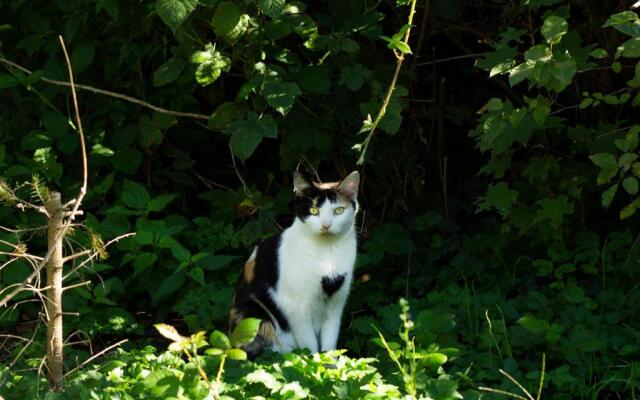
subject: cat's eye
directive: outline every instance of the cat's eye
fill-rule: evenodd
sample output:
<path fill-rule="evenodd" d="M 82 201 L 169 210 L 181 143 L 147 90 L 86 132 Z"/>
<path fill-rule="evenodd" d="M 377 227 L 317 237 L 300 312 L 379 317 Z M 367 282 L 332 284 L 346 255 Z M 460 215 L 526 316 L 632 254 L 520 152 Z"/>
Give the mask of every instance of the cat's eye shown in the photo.
<path fill-rule="evenodd" d="M 319 209 L 316 207 L 311 207 L 309 210 L 310 214 L 314 215 L 318 215 L 319 213 Z"/>
<path fill-rule="evenodd" d="M 334 210 L 334 214 L 337 215 L 339 215 L 343 213 L 345 209 L 344 207 L 338 207 Z"/>

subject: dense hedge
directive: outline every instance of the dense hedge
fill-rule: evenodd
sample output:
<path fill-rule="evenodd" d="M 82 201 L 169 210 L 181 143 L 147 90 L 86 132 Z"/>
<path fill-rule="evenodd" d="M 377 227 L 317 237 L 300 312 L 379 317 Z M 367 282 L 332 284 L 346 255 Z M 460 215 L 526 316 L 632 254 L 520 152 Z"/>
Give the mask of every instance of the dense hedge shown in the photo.
<path fill-rule="evenodd" d="M 185 334 L 224 328 L 232 291 L 242 261 L 255 241 L 286 227 L 291 220 L 291 172 L 299 165 L 331 181 L 357 168 L 362 171 L 360 243 L 355 282 L 345 315 L 340 345 L 347 350 L 335 370 L 325 366 L 334 359 L 311 355 L 266 356 L 254 363 L 229 360 L 223 392 L 232 397 L 397 397 L 413 392 L 436 399 L 489 397 L 482 386 L 524 395 L 499 369 L 503 369 L 536 396 L 545 356 L 542 398 L 632 398 L 640 391 L 639 358 L 637 216 L 640 83 L 640 22 L 629 1 L 576 0 L 464 1 L 432 0 L 418 3 L 407 50 L 401 42 L 411 2 L 352 0 L 309 1 L 171 0 L 144 1 L 82 0 L 31 2 L 0 0 L 0 194 L 10 188 L 37 203 L 45 188 L 61 190 L 67 200 L 76 195 L 81 183 L 81 162 L 69 88 L 50 82 L 68 80 L 57 34 L 66 39 L 78 83 L 123 94 L 184 115 L 157 112 L 140 104 L 81 89 L 80 108 L 89 146 L 89 191 L 84 202 L 84 217 L 65 246 L 96 248 L 127 231 L 137 235 L 107 247 L 108 256 L 68 275 L 68 285 L 90 279 L 93 284 L 65 292 L 64 310 L 80 314 L 64 318 L 71 343 L 65 350 L 69 370 L 94 352 L 127 337 L 125 349 L 69 376 L 67 396 L 103 398 L 206 398 L 207 392 L 194 363 L 144 345 L 164 348 L 151 324 L 165 320 Z M 23 353 L 24 341 L 0 338 L 0 394 L 8 399 L 35 397 L 36 369 L 44 350 L 41 305 L 25 292 L 0 313 L 0 331 L 36 339 Z M 42 226 L 42 217 L 8 203 L 0 207 L 0 225 L 8 229 Z M 362 145 L 383 102 L 401 52 L 406 57 L 387 110 L 358 167 Z M 1 229 L 0 241 L 27 244 L 31 253 L 43 250 L 44 238 L 32 230 L 17 234 Z M 25 279 L 32 266 L 18 260 L 1 268 L 0 289 Z M 220 358 L 212 353 L 203 360 L 207 374 L 216 375 Z M 400 296 L 409 299 L 411 315 L 399 303 Z M 30 69 L 28 75 L 6 60 Z"/>

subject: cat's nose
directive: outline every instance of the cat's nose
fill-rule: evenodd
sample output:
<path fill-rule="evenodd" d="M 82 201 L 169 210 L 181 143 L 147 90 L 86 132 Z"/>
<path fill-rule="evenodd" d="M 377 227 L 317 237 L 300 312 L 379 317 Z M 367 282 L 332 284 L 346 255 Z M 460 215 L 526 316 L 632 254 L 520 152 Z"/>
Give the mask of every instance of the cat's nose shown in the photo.
<path fill-rule="evenodd" d="M 327 223 L 322 223 L 322 227 L 324 230 L 328 230 L 331 226 L 331 223 L 325 224 Z"/>

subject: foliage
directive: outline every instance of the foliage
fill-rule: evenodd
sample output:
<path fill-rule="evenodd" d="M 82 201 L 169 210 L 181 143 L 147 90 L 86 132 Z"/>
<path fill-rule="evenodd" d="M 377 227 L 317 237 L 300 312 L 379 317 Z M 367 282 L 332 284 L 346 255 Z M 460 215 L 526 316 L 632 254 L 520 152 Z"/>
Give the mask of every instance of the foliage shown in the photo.
<path fill-rule="evenodd" d="M 44 352 L 38 305 L 18 296 L 15 307 L 0 310 L 0 331 L 31 338 L 34 343 L 2 336 L 0 350 L 0 394 L 6 398 L 207 398 L 222 366 L 220 395 L 235 398 L 404 398 L 412 394 L 438 399 L 493 398 L 478 387 L 524 394 L 500 369 L 540 398 L 635 398 L 640 388 L 637 305 L 640 300 L 637 216 L 640 163 L 638 159 L 640 63 L 638 17 L 626 2 L 537 0 L 460 2 L 431 0 L 427 10 L 419 3 L 407 43 L 409 1 L 381 2 L 362 0 L 333 0 L 322 2 L 208 0 L 0 2 L 0 57 L 35 70 L 31 75 L 3 63 L 0 75 L 0 187 L 2 227 L 36 228 L 43 219 L 32 211 L 15 211 L 12 190 L 25 200 L 37 200 L 43 187 L 78 192 L 80 160 L 67 89 L 41 79 L 65 80 L 66 72 L 56 37 L 61 32 L 70 48 L 77 82 L 125 94 L 166 109 L 197 114 L 191 117 L 165 113 L 85 90 L 79 95 L 89 150 L 89 189 L 83 207 L 85 214 L 69 245 L 90 247 L 132 230 L 137 234 L 108 248 L 109 256 L 71 274 L 69 284 L 92 281 L 65 293 L 65 310 L 80 316 L 66 318 L 65 333 L 72 336 L 66 349 L 67 371 L 124 336 L 128 345 L 70 374 L 63 394 L 47 393 L 43 378 L 35 373 Z M 266 354 L 254 361 L 221 359 L 227 350 L 237 350 L 222 331 L 235 282 L 255 241 L 278 231 L 291 221 L 291 172 L 300 164 L 328 180 L 348 173 L 359 158 L 353 146 L 364 142 L 387 93 L 399 54 L 407 57 L 376 134 L 365 153 L 358 225 L 360 244 L 353 289 L 345 312 L 339 352 L 324 354 Z M 0 232 L 0 252 L 27 248 L 34 254 L 45 247 L 41 231 Z M 165 345 L 152 326 L 163 321 L 186 333 L 189 356 L 157 350 Z M 0 291 L 26 278 L 30 265 L 0 256 Z M 396 302 L 401 296 L 411 301 L 411 311 Z M 546 354 L 545 378 L 541 379 L 541 354 Z"/>

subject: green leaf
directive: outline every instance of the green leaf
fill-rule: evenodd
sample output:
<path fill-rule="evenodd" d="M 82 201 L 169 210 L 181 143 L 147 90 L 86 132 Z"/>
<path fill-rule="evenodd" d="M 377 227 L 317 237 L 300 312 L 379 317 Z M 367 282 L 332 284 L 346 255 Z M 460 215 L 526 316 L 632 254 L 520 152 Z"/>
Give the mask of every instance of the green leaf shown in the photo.
<path fill-rule="evenodd" d="M 608 54 L 607 51 L 601 48 L 595 48 L 590 54 L 591 57 L 598 59 L 602 59 L 606 57 L 607 57 Z"/>
<path fill-rule="evenodd" d="M 233 348 L 225 351 L 225 353 L 229 359 L 234 360 L 242 361 L 247 359 L 247 355 L 245 351 L 241 349 L 237 348 Z"/>
<path fill-rule="evenodd" d="M 70 58 L 73 69 L 74 74 L 81 72 L 87 69 L 93 62 L 95 55 L 95 45 L 92 43 L 82 43 L 73 50 Z"/>
<path fill-rule="evenodd" d="M 155 304 L 160 300 L 175 292 L 182 287 L 185 281 L 185 277 L 183 273 L 178 273 L 167 276 L 160 285 L 156 290 L 152 291 L 152 295 L 154 304 Z"/>
<path fill-rule="evenodd" d="M 553 56 L 551 50 L 547 45 L 542 44 L 533 46 L 527 50 L 524 54 L 525 60 L 532 61 L 541 62 L 545 62 L 551 60 Z"/>
<path fill-rule="evenodd" d="M 494 207 L 503 216 L 508 215 L 512 206 L 514 205 L 518 197 L 518 192 L 509 188 L 506 182 L 500 182 L 494 185 L 490 185 L 485 196 L 480 199 L 478 208 L 480 211 L 485 210 L 489 210 Z"/>
<path fill-rule="evenodd" d="M 526 79 L 530 77 L 536 64 L 532 62 L 526 62 L 521 64 L 510 70 L 509 75 L 509 82 L 511 86 L 514 86 Z"/>
<path fill-rule="evenodd" d="M 599 185 L 607 183 L 617 174 L 618 170 L 618 166 L 615 158 L 612 154 L 608 153 L 598 153 L 590 156 L 591 161 L 600 168 L 600 172 L 597 179 L 597 184 Z"/>
<path fill-rule="evenodd" d="M 568 200 L 567 196 L 562 195 L 555 198 L 547 199 L 543 199 L 538 202 L 540 208 L 537 212 L 536 217 L 536 221 L 541 221 L 550 220 L 551 225 L 558 227 L 562 224 L 565 215 L 570 215 L 573 211 L 573 204 Z"/>
<path fill-rule="evenodd" d="M 602 205 L 604 208 L 608 208 L 613 199 L 614 198 L 617 191 L 619 185 L 617 184 L 616 184 L 611 187 L 603 192 L 602 197 Z"/>
<path fill-rule="evenodd" d="M 153 85 L 157 87 L 165 85 L 172 82 L 177 79 L 184 67 L 186 63 L 183 59 L 178 57 L 174 57 L 162 65 L 154 72 L 153 77 Z"/>
<path fill-rule="evenodd" d="M 576 61 L 572 60 L 568 60 L 566 61 L 558 62 L 554 65 L 553 70 L 553 74 L 561 83 L 561 88 L 563 89 L 570 84 L 573 78 L 577 71 Z M 559 89 L 555 91 L 560 91 Z"/>
<path fill-rule="evenodd" d="M 640 206 L 640 199 L 637 199 L 623 208 L 620 212 L 620 220 L 625 219 L 633 215 L 638 207 Z"/>
<path fill-rule="evenodd" d="M 134 269 L 133 277 L 138 275 L 156 262 L 157 258 L 157 255 L 149 252 L 145 252 L 138 255 L 134 261 L 133 265 Z"/>
<path fill-rule="evenodd" d="M 551 16 L 546 18 L 541 29 L 541 32 L 547 43 L 553 45 L 559 43 L 563 35 L 567 33 L 568 26 L 567 21 L 563 18 L 556 16 Z"/>
<path fill-rule="evenodd" d="M 189 271 L 188 275 L 196 282 L 203 286 L 205 286 L 205 282 L 204 271 L 201 269 L 203 268 L 195 267 Z"/>
<path fill-rule="evenodd" d="M 232 121 L 240 119 L 244 117 L 246 113 L 246 107 L 237 104 L 233 102 L 224 102 L 216 108 L 216 109 L 209 118 L 208 127 L 215 130 L 224 130 Z"/>
<path fill-rule="evenodd" d="M 147 206 L 147 212 L 156 212 L 161 211 L 178 196 L 175 194 L 165 194 L 154 198 L 150 200 Z"/>
<path fill-rule="evenodd" d="M 225 132 L 231 136 L 230 145 L 235 155 L 243 161 L 249 158 L 253 153 L 263 138 L 277 138 L 277 124 L 271 115 L 264 115 L 258 119 L 256 112 L 249 112 L 246 120 L 235 121 L 229 124 Z"/>
<path fill-rule="evenodd" d="M 223 37 L 231 44 L 237 42 L 247 29 L 249 22 L 249 16 L 242 13 L 239 7 L 234 3 L 230 1 L 226 1 L 219 4 L 213 17 L 212 21 L 212 25 L 214 32 L 217 36 Z"/>
<path fill-rule="evenodd" d="M 240 321 L 231 334 L 230 339 L 231 345 L 234 347 L 239 347 L 248 344 L 253 341 L 258 332 L 260 326 L 261 320 L 254 318 L 247 318 Z"/>
<path fill-rule="evenodd" d="M 638 193 L 638 179 L 634 177 L 628 177 L 623 180 L 623 186 L 626 192 L 632 195 L 634 195 Z"/>
<path fill-rule="evenodd" d="M 343 66 L 341 71 L 339 83 L 341 85 L 346 85 L 349 90 L 353 91 L 357 91 L 364 85 L 365 81 L 371 77 L 372 71 L 363 67 L 362 64 L 357 64 L 353 65 L 347 65 Z"/>
<path fill-rule="evenodd" d="M 281 16 L 285 8 L 286 2 L 285 0 L 257 0 L 257 6 L 260 11 L 271 18 L 276 18 Z"/>
<path fill-rule="evenodd" d="M 195 9 L 198 3 L 198 0 L 156 0 L 156 11 L 165 24 L 169 26 L 174 33 L 177 29 L 191 14 Z"/>
<path fill-rule="evenodd" d="M 549 326 L 548 321 L 540 319 L 530 315 L 526 315 L 528 316 L 524 316 L 517 320 L 517 323 L 522 326 L 529 331 L 535 334 L 544 334 L 547 330 Z"/>
<path fill-rule="evenodd" d="M 135 182 L 129 180 L 125 180 L 123 186 L 121 197 L 124 204 L 129 207 L 135 209 L 142 210 L 146 209 L 147 205 L 150 200 L 150 196 L 147 190 L 141 185 Z"/>
<path fill-rule="evenodd" d="M 640 37 L 636 37 L 629 40 L 625 42 L 618 47 L 616 51 L 616 55 L 620 55 L 623 57 L 632 58 L 636 58 L 640 57 Z M 618 72 L 620 71 L 615 71 Z"/>
<path fill-rule="evenodd" d="M 202 86 L 206 86 L 212 83 L 220 76 L 222 72 L 228 72 L 231 66 L 231 60 L 217 51 L 211 43 L 205 45 L 205 50 L 196 52 L 192 56 L 192 62 L 198 64 L 199 64 L 195 72 L 196 79 Z"/>
<path fill-rule="evenodd" d="M 229 349 L 231 346 L 229 339 L 222 331 L 214 330 L 211 334 L 209 338 L 209 344 L 213 347 L 225 350 Z"/>
<path fill-rule="evenodd" d="M 265 84 L 262 93 L 266 100 L 267 104 L 283 115 L 286 115 L 291 109 L 297 96 L 301 94 L 300 88 L 297 84 L 290 82 L 270 82 Z"/>

